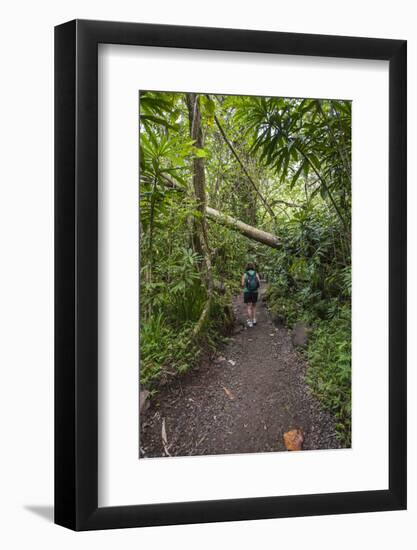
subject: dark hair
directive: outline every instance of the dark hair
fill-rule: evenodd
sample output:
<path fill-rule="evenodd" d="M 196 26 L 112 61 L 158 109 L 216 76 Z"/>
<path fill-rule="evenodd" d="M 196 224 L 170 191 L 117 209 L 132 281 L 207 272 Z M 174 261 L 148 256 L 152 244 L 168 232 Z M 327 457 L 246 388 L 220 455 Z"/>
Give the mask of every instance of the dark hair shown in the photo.
<path fill-rule="evenodd" d="M 246 270 L 244 271 L 255 270 L 255 264 L 251 262 L 248 262 L 246 266 Z"/>

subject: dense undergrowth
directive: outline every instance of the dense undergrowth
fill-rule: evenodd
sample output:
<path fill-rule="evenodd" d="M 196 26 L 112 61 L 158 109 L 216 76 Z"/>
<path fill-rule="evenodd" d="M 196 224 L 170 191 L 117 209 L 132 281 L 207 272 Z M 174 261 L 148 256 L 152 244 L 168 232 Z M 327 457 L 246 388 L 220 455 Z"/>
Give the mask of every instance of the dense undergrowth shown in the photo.
<path fill-rule="evenodd" d="M 210 310 L 212 319 L 198 338 L 193 336 L 194 325 L 191 321 L 179 323 L 172 320 L 160 313 L 141 323 L 140 340 L 140 358 L 141 362 L 140 373 L 142 386 L 155 389 L 160 382 L 165 382 L 178 374 L 184 374 L 201 360 L 202 355 L 213 352 L 218 346 L 226 341 L 231 319 L 225 314 L 224 306 L 220 303 L 215 303 Z"/>
<path fill-rule="evenodd" d="M 266 267 L 269 279 L 268 304 L 273 316 L 291 328 L 295 323 L 303 322 L 311 328 L 306 349 L 302 351 L 308 359 L 307 382 L 312 392 L 335 417 L 338 437 L 344 446 L 351 446 L 351 270 L 333 250 L 333 233 L 336 221 L 315 212 L 306 217 L 303 224 L 295 226 L 286 234 L 282 249 L 278 252 L 269 252 L 269 262 Z"/>
<path fill-rule="evenodd" d="M 314 395 L 323 403 L 326 408 L 332 412 L 336 420 L 336 430 L 339 438 L 344 446 L 351 446 L 351 321 L 350 308 L 341 308 L 335 317 L 324 320 L 318 320 L 315 324 L 311 339 L 308 344 L 307 355 L 309 366 L 307 372 L 307 381 Z"/>
<path fill-rule="evenodd" d="M 204 328 L 199 335 L 194 335 L 194 329 L 207 298 L 206 290 L 202 284 L 199 270 L 200 256 L 185 248 L 180 251 L 179 262 L 168 267 L 160 261 L 158 282 L 141 282 L 141 305 L 140 350 L 141 367 L 140 372 L 141 384 L 152 389 L 160 382 L 164 382 L 177 374 L 183 374 L 198 363 L 203 352 L 210 352 L 220 344 L 231 327 L 232 319 L 230 315 L 229 306 L 234 288 L 233 282 L 222 285 L 223 292 L 218 294 L 211 302 L 210 314 Z"/>
<path fill-rule="evenodd" d="M 303 292 L 294 292 L 287 296 L 282 296 L 275 285 L 271 283 L 268 301 L 271 312 L 289 327 L 300 321 L 306 322 L 311 329 L 305 350 L 300 350 L 308 360 L 306 380 L 313 394 L 320 400 L 324 407 L 332 413 L 336 420 L 336 428 L 339 439 L 344 446 L 350 446 L 351 442 L 351 309 L 349 304 L 340 304 L 335 299 L 327 301 L 318 298 L 316 302 L 309 300 L 309 309 L 302 305 Z"/>

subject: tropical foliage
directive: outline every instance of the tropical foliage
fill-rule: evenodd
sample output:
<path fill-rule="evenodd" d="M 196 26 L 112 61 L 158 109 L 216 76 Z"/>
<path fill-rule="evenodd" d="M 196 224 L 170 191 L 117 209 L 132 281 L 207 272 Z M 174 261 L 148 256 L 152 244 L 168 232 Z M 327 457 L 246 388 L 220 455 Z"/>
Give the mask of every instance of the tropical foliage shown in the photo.
<path fill-rule="evenodd" d="M 350 435 L 350 317 L 351 283 L 351 105 L 349 101 L 233 96 L 177 93 L 143 92 L 140 97 L 140 213 L 141 271 L 140 286 L 141 336 L 141 383 L 150 387 L 193 366 L 203 350 L 217 345 L 232 323 L 230 305 L 232 295 L 237 291 L 243 267 L 250 258 L 256 262 L 262 275 L 269 283 L 268 302 L 271 312 L 290 327 L 302 320 L 312 326 L 312 336 L 305 352 L 309 362 L 307 379 L 312 391 L 337 418 L 340 437 L 348 443 Z"/>

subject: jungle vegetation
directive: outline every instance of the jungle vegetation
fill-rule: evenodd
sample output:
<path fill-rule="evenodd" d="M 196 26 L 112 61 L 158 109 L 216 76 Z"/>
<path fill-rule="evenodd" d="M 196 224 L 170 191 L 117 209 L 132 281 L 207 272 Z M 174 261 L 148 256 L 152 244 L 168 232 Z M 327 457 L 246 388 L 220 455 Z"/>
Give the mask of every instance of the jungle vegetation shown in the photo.
<path fill-rule="evenodd" d="M 263 278 L 268 281 L 267 302 L 272 315 L 280 318 L 290 327 L 302 320 L 313 329 L 305 353 L 308 360 L 307 380 L 312 392 L 335 417 L 340 438 L 346 445 L 350 440 L 351 396 L 351 102 L 339 100 L 236 96 L 145 91 L 140 94 L 140 326 L 141 385 L 151 389 L 164 379 L 181 374 L 193 367 L 210 348 L 214 349 L 225 338 L 233 322 L 230 305 L 232 296 L 238 292 L 241 274 L 248 259 L 255 261 Z"/>

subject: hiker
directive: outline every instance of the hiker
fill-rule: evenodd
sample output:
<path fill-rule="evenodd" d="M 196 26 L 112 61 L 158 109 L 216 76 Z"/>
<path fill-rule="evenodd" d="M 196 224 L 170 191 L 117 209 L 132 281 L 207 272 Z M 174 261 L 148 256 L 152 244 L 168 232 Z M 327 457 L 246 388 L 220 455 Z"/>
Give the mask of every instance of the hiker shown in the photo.
<path fill-rule="evenodd" d="M 247 324 L 249 328 L 257 324 L 256 315 L 256 305 L 258 298 L 258 290 L 260 286 L 260 279 L 254 264 L 250 262 L 247 265 L 244 274 L 242 275 L 241 286 L 243 290 L 244 303 L 247 304 L 247 317 L 248 315 Z"/>

